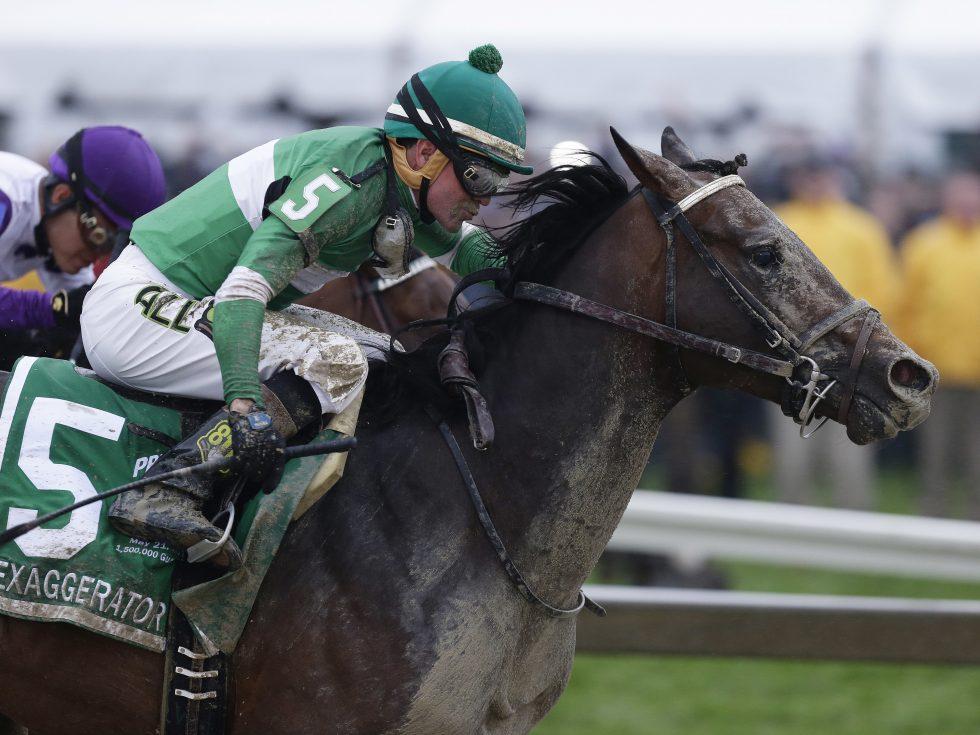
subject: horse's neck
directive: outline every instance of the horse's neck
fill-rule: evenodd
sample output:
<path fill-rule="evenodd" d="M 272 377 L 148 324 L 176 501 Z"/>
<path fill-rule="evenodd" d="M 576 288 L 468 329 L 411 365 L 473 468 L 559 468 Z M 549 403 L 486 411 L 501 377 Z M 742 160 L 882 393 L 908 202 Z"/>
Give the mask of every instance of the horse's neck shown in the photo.
<path fill-rule="evenodd" d="M 611 536 L 644 468 L 661 421 L 681 396 L 664 347 L 606 324 L 544 306 L 521 305 L 521 323 L 492 362 L 483 380 L 497 423 L 497 444 L 480 460 L 481 475 L 493 477 L 486 490 L 497 524 L 529 580 L 553 603 L 571 601 Z M 648 304 L 661 304 L 663 286 L 659 268 L 634 269 L 621 262 L 625 242 L 634 237 L 652 238 L 648 232 L 639 233 L 634 217 L 616 217 L 582 247 L 554 285 L 651 318 L 662 319 L 662 313 L 650 313 Z M 655 246 L 651 243 L 649 258 L 657 261 Z"/>

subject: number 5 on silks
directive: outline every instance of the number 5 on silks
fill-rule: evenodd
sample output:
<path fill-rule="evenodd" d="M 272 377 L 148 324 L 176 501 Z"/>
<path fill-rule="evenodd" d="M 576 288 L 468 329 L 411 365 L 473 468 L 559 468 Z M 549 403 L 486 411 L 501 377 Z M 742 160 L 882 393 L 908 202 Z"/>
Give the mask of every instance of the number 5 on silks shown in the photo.
<path fill-rule="evenodd" d="M 297 233 L 307 229 L 330 208 L 352 191 L 351 187 L 327 173 L 311 173 L 293 180 L 279 199 L 270 206 L 270 212 L 281 213 L 280 219 L 292 230 Z"/>
<path fill-rule="evenodd" d="M 86 473 L 76 467 L 52 462 L 50 456 L 55 426 L 61 425 L 112 441 L 118 441 L 125 423 L 124 417 L 62 399 L 39 397 L 34 399 L 24 426 L 17 465 L 38 491 L 66 491 L 72 494 L 76 502 L 95 495 L 97 492 Z M 27 556 L 67 560 L 96 539 L 103 502 L 98 501 L 72 512 L 67 524 L 60 529 L 38 528 L 14 540 L 18 547 Z M 11 506 L 7 520 L 7 528 L 32 520 L 38 516 L 38 510 Z M 12 417 L 4 416 L 8 426 L 0 427 L 0 435 L 6 439 L 0 447 L 0 467 L 9 437 L 8 428 Z"/>

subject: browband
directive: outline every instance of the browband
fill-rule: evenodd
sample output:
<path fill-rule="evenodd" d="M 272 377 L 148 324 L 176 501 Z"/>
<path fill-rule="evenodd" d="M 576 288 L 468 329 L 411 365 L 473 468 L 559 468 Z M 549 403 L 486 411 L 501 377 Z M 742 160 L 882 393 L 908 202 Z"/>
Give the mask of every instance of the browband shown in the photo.
<path fill-rule="evenodd" d="M 731 174 L 712 181 L 704 185 L 691 194 L 679 201 L 676 206 L 681 212 L 685 212 L 695 204 L 725 188 L 736 185 L 745 186 L 743 179 L 739 175 Z"/>

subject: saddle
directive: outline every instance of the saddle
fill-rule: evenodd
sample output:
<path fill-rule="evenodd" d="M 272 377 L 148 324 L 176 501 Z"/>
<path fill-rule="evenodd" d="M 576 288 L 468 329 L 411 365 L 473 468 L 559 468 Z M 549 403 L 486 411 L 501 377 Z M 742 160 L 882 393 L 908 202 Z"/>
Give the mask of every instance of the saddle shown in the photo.
<path fill-rule="evenodd" d="M 75 372 L 81 376 L 95 381 L 107 387 L 118 395 L 130 400 L 177 411 L 180 415 L 181 431 L 182 436 L 188 434 L 199 426 L 209 416 L 221 408 L 224 402 L 204 399 L 197 399 L 151 392 L 123 386 L 104 379 L 92 370 L 75 366 Z M 144 427 L 133 425 L 137 432 L 153 432 L 148 438 L 158 439 L 161 444 L 172 446 L 179 442 L 182 437 L 172 437 Z"/>

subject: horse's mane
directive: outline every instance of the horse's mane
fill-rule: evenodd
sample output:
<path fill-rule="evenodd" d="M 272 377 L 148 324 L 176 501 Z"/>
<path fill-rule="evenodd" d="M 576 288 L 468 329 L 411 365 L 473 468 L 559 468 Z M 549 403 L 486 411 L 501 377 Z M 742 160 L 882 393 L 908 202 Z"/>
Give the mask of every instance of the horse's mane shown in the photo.
<path fill-rule="evenodd" d="M 527 215 L 493 231 L 495 244 L 489 255 L 505 259 L 513 280 L 529 279 L 548 280 L 595 228 L 626 200 L 629 192 L 624 179 L 598 154 L 591 154 L 597 163 L 587 165 L 554 167 L 537 176 L 517 183 L 506 191 L 503 206 L 517 215 Z"/>
<path fill-rule="evenodd" d="M 510 224 L 490 230 L 492 242 L 488 243 L 486 255 L 505 264 L 513 282 L 521 280 L 549 281 L 584 240 L 628 198 L 629 190 L 623 178 L 599 155 L 590 154 L 596 163 L 577 166 L 559 166 L 514 184 L 500 195 L 502 206 L 514 213 L 516 219 Z M 430 403 L 449 411 L 449 398 L 440 385 L 436 369 L 436 357 L 447 342 L 448 331 L 432 338 L 412 352 L 391 351 L 384 363 L 371 364 L 365 404 L 366 416 L 394 417 L 408 403 Z M 512 319 L 502 313 L 515 311 L 508 308 L 467 317 L 471 366 L 479 374 L 484 344 L 492 344 Z"/>

